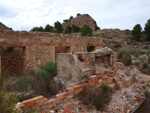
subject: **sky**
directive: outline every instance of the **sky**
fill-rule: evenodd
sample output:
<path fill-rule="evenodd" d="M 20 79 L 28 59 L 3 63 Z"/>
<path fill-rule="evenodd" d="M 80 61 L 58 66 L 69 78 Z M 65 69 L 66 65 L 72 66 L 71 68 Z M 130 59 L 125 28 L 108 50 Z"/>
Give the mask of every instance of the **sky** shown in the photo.
<path fill-rule="evenodd" d="M 13 29 L 14 30 L 24 30 L 28 31 L 32 29 L 33 27 L 37 26 L 41 26 L 45 27 L 46 24 L 49 24 L 53 26 L 56 21 L 60 21 L 62 23 L 64 19 L 69 19 L 70 16 L 76 17 L 77 12 L 78 13 L 83 14 L 88 14 L 96 21 L 98 26 L 102 29 L 108 29 L 110 28 L 115 29 L 119 29 L 123 30 L 128 29 L 132 30 L 133 28 L 136 24 L 142 24 L 140 25 L 144 28 L 145 24 L 150 17 L 150 0 L 0 0 L 0 22 Z"/>

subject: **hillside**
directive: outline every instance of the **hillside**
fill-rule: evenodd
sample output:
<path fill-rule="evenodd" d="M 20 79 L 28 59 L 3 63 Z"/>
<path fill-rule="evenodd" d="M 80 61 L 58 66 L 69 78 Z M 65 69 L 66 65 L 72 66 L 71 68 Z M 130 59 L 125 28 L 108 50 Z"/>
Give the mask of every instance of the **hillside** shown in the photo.
<path fill-rule="evenodd" d="M 131 56 L 131 60 L 132 64 L 137 66 L 137 67 L 142 73 L 150 75 L 150 41 L 145 40 L 143 36 L 141 41 L 136 41 L 132 35 L 132 32 L 129 30 L 110 29 L 109 29 L 101 29 L 103 30 L 98 30 L 93 32 L 93 34 L 96 38 L 97 37 L 103 38 L 103 46 L 106 47 L 112 48 L 117 54 L 117 55 L 121 55 L 128 54 Z M 118 60 L 121 61 L 122 59 Z"/>
<path fill-rule="evenodd" d="M 10 28 L 5 25 L 1 22 L 0 23 L 0 29 L 6 30 L 10 30 Z"/>

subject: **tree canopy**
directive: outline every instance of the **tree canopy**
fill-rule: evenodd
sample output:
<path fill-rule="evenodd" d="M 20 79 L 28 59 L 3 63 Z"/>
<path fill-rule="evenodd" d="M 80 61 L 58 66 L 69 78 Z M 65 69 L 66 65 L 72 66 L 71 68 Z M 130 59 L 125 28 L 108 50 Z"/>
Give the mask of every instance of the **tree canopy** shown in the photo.
<path fill-rule="evenodd" d="M 142 28 L 140 24 L 136 24 L 133 29 L 132 31 L 132 35 L 133 35 L 135 39 L 139 41 L 141 39 L 142 35 Z"/>
<path fill-rule="evenodd" d="M 147 40 L 150 40 L 150 19 L 146 21 L 148 22 L 145 24 L 144 32 L 147 36 Z"/>
<path fill-rule="evenodd" d="M 55 28 L 57 33 L 59 33 L 63 32 L 63 28 L 61 23 L 58 21 L 54 23 L 54 28 Z"/>
<path fill-rule="evenodd" d="M 44 30 L 42 26 L 38 27 L 34 27 L 30 30 L 32 31 L 36 31 L 43 32 Z"/>
<path fill-rule="evenodd" d="M 53 32 L 54 31 L 52 25 L 51 27 L 48 23 L 45 27 L 45 32 Z"/>

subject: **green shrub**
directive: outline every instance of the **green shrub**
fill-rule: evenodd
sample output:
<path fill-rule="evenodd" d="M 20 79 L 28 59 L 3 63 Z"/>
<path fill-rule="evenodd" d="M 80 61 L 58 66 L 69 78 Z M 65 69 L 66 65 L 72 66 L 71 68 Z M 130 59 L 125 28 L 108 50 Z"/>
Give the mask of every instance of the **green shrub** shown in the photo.
<path fill-rule="evenodd" d="M 3 92 L 0 92 L 0 113 L 14 113 L 17 111 L 13 111 L 13 109 L 15 106 L 15 105 L 18 101 L 16 94 L 17 93 L 7 93 L 7 94 Z"/>
<path fill-rule="evenodd" d="M 127 65 L 127 66 L 132 64 L 131 60 L 131 56 L 130 55 L 126 53 L 127 54 L 124 54 L 122 58 L 122 62 L 126 65 Z"/>
<path fill-rule="evenodd" d="M 122 58 L 124 54 L 123 52 L 119 52 L 121 53 L 117 54 L 117 59 L 120 63 L 122 60 Z"/>
<path fill-rule="evenodd" d="M 39 80 L 37 81 L 38 85 L 37 89 L 39 92 L 46 93 L 56 94 L 58 91 L 57 83 L 55 82 L 53 78 L 57 75 L 58 70 L 57 68 L 57 64 L 56 62 L 52 63 L 54 62 L 47 62 L 44 66 L 43 65 L 39 71 L 37 71 L 37 76 Z"/>
<path fill-rule="evenodd" d="M 135 50 L 131 50 L 127 52 L 129 55 L 136 55 L 137 53 L 137 51 Z"/>
<path fill-rule="evenodd" d="M 45 80 L 51 79 L 56 76 L 58 71 L 57 66 L 57 62 L 52 63 L 54 62 L 48 62 L 43 66 L 42 66 L 40 70 L 37 72 L 37 76 L 43 78 Z"/>
<path fill-rule="evenodd" d="M 92 36 L 93 35 L 92 30 L 88 25 L 86 25 L 81 28 L 81 32 L 82 36 Z"/>
<path fill-rule="evenodd" d="M 100 30 L 100 26 L 99 28 L 96 24 L 95 27 L 95 31 L 98 30 Z"/>
<path fill-rule="evenodd" d="M 29 86 L 30 86 L 30 82 L 29 78 L 23 77 L 19 77 L 21 78 L 18 78 L 15 88 L 19 90 L 24 91 L 28 90 Z"/>
<path fill-rule="evenodd" d="M 78 94 L 79 99 L 81 99 L 83 103 L 87 105 L 91 105 L 95 106 L 97 110 L 104 110 L 105 107 L 109 102 L 111 100 L 112 90 L 111 88 L 104 84 L 100 87 L 99 88 L 95 88 L 91 87 L 87 88 L 83 87 L 82 91 Z"/>
<path fill-rule="evenodd" d="M 139 59 L 140 62 L 142 63 L 146 61 L 147 59 L 147 57 L 145 56 L 140 56 Z"/>
<path fill-rule="evenodd" d="M 145 96 L 149 96 L 150 95 L 150 91 L 146 90 L 144 92 Z"/>
<path fill-rule="evenodd" d="M 65 34 L 68 34 L 72 32 L 72 27 L 71 26 L 67 26 L 65 32 Z"/>
<path fill-rule="evenodd" d="M 80 32 L 80 27 L 76 25 L 73 24 L 72 27 L 72 32 Z"/>

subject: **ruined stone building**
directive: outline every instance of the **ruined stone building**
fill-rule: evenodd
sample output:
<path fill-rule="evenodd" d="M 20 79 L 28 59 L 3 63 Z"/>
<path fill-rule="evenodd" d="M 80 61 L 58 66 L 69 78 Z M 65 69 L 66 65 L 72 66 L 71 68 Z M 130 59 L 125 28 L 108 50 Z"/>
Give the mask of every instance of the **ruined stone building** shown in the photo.
<path fill-rule="evenodd" d="M 49 61 L 55 61 L 58 53 L 69 53 L 71 54 L 75 52 L 87 52 L 102 48 L 102 40 L 99 38 L 93 37 L 89 37 L 73 36 L 61 34 L 40 32 L 27 32 L 4 30 L 0 30 L 0 44 L 1 50 L 0 59 L 1 57 L 0 63 L 0 67 L 1 73 L 14 74 L 22 73 L 27 71 L 28 70 L 37 69 L 42 65 Z"/>

